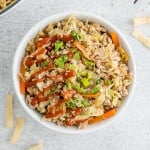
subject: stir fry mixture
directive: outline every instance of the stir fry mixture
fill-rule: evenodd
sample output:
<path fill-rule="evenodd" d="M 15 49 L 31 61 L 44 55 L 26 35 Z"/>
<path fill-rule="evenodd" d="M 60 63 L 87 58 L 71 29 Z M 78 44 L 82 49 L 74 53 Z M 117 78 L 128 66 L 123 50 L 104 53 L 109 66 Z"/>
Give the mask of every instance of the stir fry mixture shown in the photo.
<path fill-rule="evenodd" d="M 26 49 L 26 53 L 22 61 L 20 72 L 20 92 L 25 95 L 26 103 L 32 108 L 38 111 L 46 120 L 51 121 L 64 126 L 76 126 L 79 128 L 85 128 L 88 124 L 92 124 L 108 118 L 115 115 L 117 109 L 121 104 L 123 100 L 128 94 L 128 87 L 132 80 L 132 75 L 129 71 L 128 64 L 129 56 L 124 49 L 119 43 L 117 34 L 114 32 L 109 33 L 104 27 L 99 24 L 87 21 L 82 21 L 72 16 L 59 22 L 47 26 L 44 30 L 39 32 L 36 37 L 29 42 Z"/>
<path fill-rule="evenodd" d="M 9 5 L 15 1 L 16 0 L 0 0 L 0 9 L 4 9 L 5 8 Z"/>

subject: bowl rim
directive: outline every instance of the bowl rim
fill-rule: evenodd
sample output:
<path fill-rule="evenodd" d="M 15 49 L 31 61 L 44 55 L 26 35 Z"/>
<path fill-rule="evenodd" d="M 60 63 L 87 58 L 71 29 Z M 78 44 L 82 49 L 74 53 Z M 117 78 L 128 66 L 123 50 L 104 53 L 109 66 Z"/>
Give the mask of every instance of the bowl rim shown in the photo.
<path fill-rule="evenodd" d="M 21 3 L 23 0 L 18 0 L 16 1 L 15 1 L 11 4 L 9 5 L 5 8 L 0 11 L 0 17 L 1 17 L 8 13 Z"/>
<path fill-rule="evenodd" d="M 130 47 L 130 46 L 125 38 L 121 32 L 111 23 L 107 21 L 103 18 L 102 17 L 87 13 L 81 12 L 71 11 L 67 11 L 69 12 L 64 12 L 53 15 L 46 18 L 40 21 L 29 30 L 22 39 L 17 48 L 13 61 L 12 69 L 12 73 L 13 87 L 14 85 L 15 92 L 20 103 L 25 110 L 31 117 L 42 125 L 52 130 L 63 133 L 77 134 L 82 133 L 88 133 L 107 126 L 108 125 L 115 121 L 125 109 L 129 103 L 133 94 L 135 88 L 136 78 L 136 66 L 134 56 Z M 19 50 L 22 50 L 22 53 L 25 52 L 25 47 L 23 51 L 22 48 L 24 43 L 28 43 L 30 41 L 31 37 L 33 38 L 41 28 L 40 28 L 43 24 L 43 26 L 47 26 L 49 21 L 49 23 L 56 22 L 72 14 L 74 15 L 78 18 L 90 19 L 95 20 L 100 23 L 105 27 L 108 29 L 109 28 L 113 31 L 117 32 L 118 36 L 120 41 L 120 38 L 126 47 L 126 51 L 127 50 L 130 56 L 131 66 L 133 75 L 134 75 L 132 83 L 130 87 L 129 94 L 127 97 L 119 110 L 116 115 L 108 119 L 102 123 L 98 123 L 95 125 L 89 125 L 92 127 L 80 130 L 75 129 L 71 129 L 64 127 L 56 125 L 53 125 L 48 122 L 44 121 L 41 121 L 43 120 L 36 117 L 39 115 L 35 115 L 30 111 L 32 111 L 26 103 L 21 100 L 23 99 L 20 93 L 19 88 L 17 88 L 18 81 L 17 74 L 16 75 L 17 71 L 18 56 Z M 35 34 L 33 37 L 33 33 Z M 36 33 L 36 34 L 34 33 L 35 31 Z"/>

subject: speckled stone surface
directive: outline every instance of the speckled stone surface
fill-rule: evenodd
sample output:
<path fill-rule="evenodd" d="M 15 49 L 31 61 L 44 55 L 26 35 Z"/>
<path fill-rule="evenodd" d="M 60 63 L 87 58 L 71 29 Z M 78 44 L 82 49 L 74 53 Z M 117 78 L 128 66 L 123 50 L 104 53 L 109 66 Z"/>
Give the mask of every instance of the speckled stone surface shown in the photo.
<path fill-rule="evenodd" d="M 27 150 L 30 145 L 42 142 L 44 145 L 43 149 L 46 150 L 142 150 L 150 150 L 150 76 L 150 49 L 145 47 L 135 39 L 132 37 L 131 33 L 133 28 L 132 21 L 134 17 L 146 16 L 150 15 L 150 0 L 138 0 L 136 4 L 133 4 L 133 0 L 62 0 L 23 0 L 23 2 L 10 12 L 0 18 L 0 150 Z M 104 128 L 92 133 L 79 135 L 71 135 L 58 133 L 43 127 L 31 118 L 22 108 L 15 95 L 12 83 L 11 68 L 12 70 L 12 63 L 15 51 L 18 44 L 27 31 L 36 23 L 42 19 L 49 16 L 64 11 L 79 11 L 92 13 L 103 17 L 115 25 L 124 35 L 128 40 L 134 54 L 137 67 L 137 82 L 135 91 L 130 104 L 121 116 L 112 124 L 106 128 Z M 22 116 L 25 118 L 25 123 L 24 130 L 20 139 L 19 142 L 13 145 L 9 144 L 10 137 L 14 129 L 6 129 L 4 125 L 5 99 L 7 91 L 11 91 L 15 97 L 14 105 L 15 117 Z M 148 26 L 143 29 L 143 32 L 150 35 L 150 29 Z"/>

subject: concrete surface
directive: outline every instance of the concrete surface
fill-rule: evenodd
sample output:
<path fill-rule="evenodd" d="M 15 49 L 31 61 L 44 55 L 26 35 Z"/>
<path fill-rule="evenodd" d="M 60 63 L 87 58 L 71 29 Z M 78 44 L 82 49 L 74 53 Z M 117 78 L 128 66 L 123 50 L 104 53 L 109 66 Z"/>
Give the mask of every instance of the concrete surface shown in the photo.
<path fill-rule="evenodd" d="M 150 0 L 138 0 L 136 4 L 133 4 L 133 0 L 68 0 L 23 0 L 23 2 L 9 13 L 0 18 L 0 150 L 27 150 L 30 145 L 42 142 L 44 145 L 44 150 L 142 150 L 150 150 L 150 76 L 150 49 L 145 47 L 135 39 L 133 38 L 131 34 L 133 26 L 132 21 L 134 17 L 146 16 L 150 15 Z M 80 11 L 87 12 L 102 16 L 115 25 L 125 36 L 128 40 L 132 48 L 136 60 L 137 70 L 137 82 L 136 89 L 131 102 L 126 110 L 117 121 L 108 127 L 89 134 L 77 135 L 68 135 L 55 132 L 43 127 L 33 120 L 23 109 L 17 100 L 16 95 L 14 106 L 15 112 L 15 116 L 23 116 L 26 122 L 23 133 L 18 143 L 13 145 L 9 144 L 10 137 L 12 133 L 13 129 L 6 129 L 4 126 L 5 99 L 7 91 L 11 91 L 15 95 L 12 83 L 11 74 L 12 62 L 16 48 L 19 42 L 24 35 L 35 23 L 48 16 L 58 13 L 63 11 Z M 147 34 L 150 30 L 147 25 L 143 31 Z"/>

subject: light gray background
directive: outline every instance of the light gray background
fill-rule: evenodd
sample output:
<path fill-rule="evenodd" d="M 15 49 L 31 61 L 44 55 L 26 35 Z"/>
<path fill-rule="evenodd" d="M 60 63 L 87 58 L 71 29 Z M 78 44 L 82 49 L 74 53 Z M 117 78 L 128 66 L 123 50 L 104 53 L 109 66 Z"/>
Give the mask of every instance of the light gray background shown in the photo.
<path fill-rule="evenodd" d="M 44 146 L 44 150 L 116 150 L 150 150 L 150 49 L 146 48 L 140 43 L 132 37 L 131 33 L 133 28 L 132 21 L 134 17 L 137 17 L 150 15 L 150 0 L 140 0 L 135 4 L 133 4 L 133 0 L 23 0 L 23 2 L 9 13 L 0 18 L 0 150 L 26 150 L 30 145 L 43 142 Z M 7 129 L 4 127 L 5 97 L 7 92 L 10 91 L 15 95 L 11 79 L 11 71 L 13 58 L 18 44 L 26 32 L 37 22 L 44 18 L 63 11 L 80 11 L 87 12 L 102 16 L 115 25 L 124 35 L 128 39 L 135 57 L 137 68 L 137 80 L 136 89 L 130 104 L 126 110 L 116 122 L 106 128 L 97 131 L 89 134 L 77 135 L 68 135 L 55 132 L 43 127 L 33 120 L 23 109 L 17 100 L 16 95 L 15 98 L 15 116 L 23 116 L 25 119 L 25 125 L 23 133 L 18 143 L 14 145 L 9 144 L 10 137 L 12 133 L 13 129 Z M 150 29 L 146 28 L 143 32 L 147 33 Z"/>

